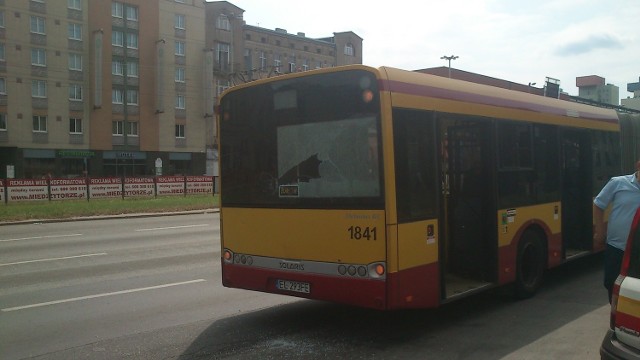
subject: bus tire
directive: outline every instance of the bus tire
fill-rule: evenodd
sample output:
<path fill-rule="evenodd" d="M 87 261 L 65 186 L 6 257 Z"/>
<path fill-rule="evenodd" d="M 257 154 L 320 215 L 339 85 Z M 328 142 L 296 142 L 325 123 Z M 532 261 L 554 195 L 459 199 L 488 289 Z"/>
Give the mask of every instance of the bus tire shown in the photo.
<path fill-rule="evenodd" d="M 524 232 L 518 246 L 517 259 L 517 270 L 515 286 L 515 295 L 517 299 L 524 299 L 532 297 L 538 290 L 542 282 L 546 266 L 546 251 L 543 240 L 539 234 L 531 229 Z"/>

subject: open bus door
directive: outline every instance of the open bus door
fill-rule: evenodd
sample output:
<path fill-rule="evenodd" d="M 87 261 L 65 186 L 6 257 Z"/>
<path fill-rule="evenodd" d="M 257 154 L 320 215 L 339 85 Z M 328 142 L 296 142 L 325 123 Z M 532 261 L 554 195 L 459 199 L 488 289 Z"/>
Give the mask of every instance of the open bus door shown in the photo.
<path fill-rule="evenodd" d="M 583 130 L 564 130 L 561 132 L 562 160 L 562 229 L 563 247 L 565 259 L 590 253 L 593 245 L 592 228 L 592 202 L 591 191 L 592 185 L 591 168 L 592 164 L 591 157 L 591 143 L 589 133 Z"/>
<path fill-rule="evenodd" d="M 444 187 L 443 194 L 445 233 L 446 243 L 441 249 L 443 284 L 442 294 L 445 300 L 464 295 L 490 285 L 495 279 L 495 260 L 497 256 L 495 225 L 496 206 L 494 196 L 491 135 L 492 123 L 488 120 L 482 119 L 478 121 L 462 119 L 452 121 L 446 120 L 440 125 L 442 141 L 446 143 L 447 155 L 443 160 L 443 179 Z"/>

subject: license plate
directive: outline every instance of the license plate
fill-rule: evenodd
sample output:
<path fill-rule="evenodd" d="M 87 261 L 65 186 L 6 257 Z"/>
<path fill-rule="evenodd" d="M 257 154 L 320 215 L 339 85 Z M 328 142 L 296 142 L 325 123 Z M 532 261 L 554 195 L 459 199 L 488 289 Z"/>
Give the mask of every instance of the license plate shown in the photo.
<path fill-rule="evenodd" d="M 280 290 L 290 291 L 294 292 L 305 293 L 307 294 L 310 293 L 310 284 L 305 282 L 301 282 L 285 280 L 276 280 L 276 287 Z"/>

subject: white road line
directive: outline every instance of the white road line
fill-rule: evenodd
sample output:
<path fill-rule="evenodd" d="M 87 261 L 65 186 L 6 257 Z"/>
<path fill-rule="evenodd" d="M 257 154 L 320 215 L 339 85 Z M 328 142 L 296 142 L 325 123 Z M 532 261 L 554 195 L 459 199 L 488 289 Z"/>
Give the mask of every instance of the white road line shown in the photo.
<path fill-rule="evenodd" d="M 199 224 L 195 225 L 187 225 L 181 226 L 163 227 L 155 228 L 139 229 L 135 230 L 136 232 L 153 231 L 163 230 L 178 229 L 185 228 L 198 227 L 202 227 L 209 226 L 209 224 Z"/>
<path fill-rule="evenodd" d="M 104 256 L 108 254 L 106 253 L 96 253 L 92 254 L 87 254 L 72 256 L 53 258 L 37 259 L 18 262 L 8 263 L 0 263 L 0 267 L 5 266 L 16 265 L 32 263 L 41 262 L 53 261 L 80 258 L 87 257 L 100 256 Z"/>
<path fill-rule="evenodd" d="M 0 242 L 9 242 L 16 241 L 31 240 L 42 239 L 53 238 L 72 237 L 81 236 L 84 234 L 65 234 L 63 235 L 50 235 L 31 237 L 20 238 L 6 239 L 0 239 Z"/>
<path fill-rule="evenodd" d="M 5 312 L 9 312 L 33 308 L 54 305 L 58 304 L 78 301 L 98 298 L 119 295 L 127 294 L 131 293 L 165 288 L 177 286 L 197 283 L 207 281 L 204 279 L 196 279 L 196 280 L 167 284 L 149 287 L 126 290 L 114 292 L 98 294 L 54 301 L 47 302 L 28 305 L 9 308 L 1 309 L 0 311 Z"/>

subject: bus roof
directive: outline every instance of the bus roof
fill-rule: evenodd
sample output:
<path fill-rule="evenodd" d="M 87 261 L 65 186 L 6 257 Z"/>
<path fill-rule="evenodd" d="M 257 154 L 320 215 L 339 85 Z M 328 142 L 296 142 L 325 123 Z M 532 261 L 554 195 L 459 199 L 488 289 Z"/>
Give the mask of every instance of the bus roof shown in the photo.
<path fill-rule="evenodd" d="M 402 95 L 433 98 L 433 99 L 505 109 L 509 109 L 521 113 L 528 113 L 527 117 L 544 116 L 550 119 L 563 119 L 562 124 L 579 127 L 597 127 L 614 130 L 618 128 L 618 115 L 615 110 L 562 100 L 476 83 L 412 71 L 383 66 L 379 68 L 356 64 L 288 74 L 254 81 L 229 88 L 223 94 L 260 84 L 324 73 L 359 69 L 373 72 L 380 80 L 380 90 Z M 548 120 L 543 122 L 557 123 L 558 120 Z M 394 106 L 399 105 L 394 101 Z"/>
<path fill-rule="evenodd" d="M 512 109 L 544 114 L 615 124 L 619 123 L 617 113 L 612 109 L 601 108 L 579 103 L 562 100 L 506 89 L 433 75 L 387 67 L 380 67 L 379 71 L 382 79 L 381 84 L 382 89 L 394 93 L 447 100 Z"/>

